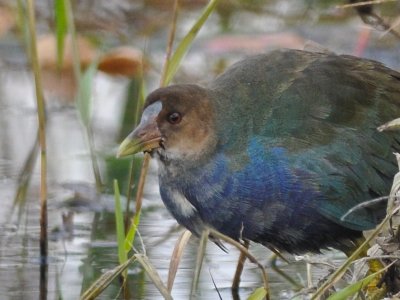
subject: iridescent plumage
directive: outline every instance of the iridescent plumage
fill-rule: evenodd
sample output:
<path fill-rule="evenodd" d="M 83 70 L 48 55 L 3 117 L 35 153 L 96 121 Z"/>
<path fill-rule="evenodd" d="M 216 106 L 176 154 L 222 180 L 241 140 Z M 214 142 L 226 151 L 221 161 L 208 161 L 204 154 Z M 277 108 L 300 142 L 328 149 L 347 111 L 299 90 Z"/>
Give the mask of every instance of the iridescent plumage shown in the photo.
<path fill-rule="evenodd" d="M 316 53 L 294 50 L 284 50 L 250 57 L 235 64 L 206 87 L 194 85 L 176 85 L 156 90 L 147 97 L 141 123 L 121 146 L 120 154 L 125 155 L 145 150 L 150 152 L 159 162 L 160 191 L 163 201 L 177 221 L 198 235 L 204 227 L 209 226 L 236 239 L 248 239 L 281 251 L 296 253 L 330 247 L 349 250 L 362 231 L 373 228 L 385 214 L 385 204 L 359 209 L 343 220 L 342 216 L 350 209 L 361 202 L 388 194 L 393 176 L 397 168 L 393 152 L 400 149 L 399 138 L 393 133 L 379 133 L 376 128 L 400 115 L 400 74 L 373 61 L 328 53 Z"/>

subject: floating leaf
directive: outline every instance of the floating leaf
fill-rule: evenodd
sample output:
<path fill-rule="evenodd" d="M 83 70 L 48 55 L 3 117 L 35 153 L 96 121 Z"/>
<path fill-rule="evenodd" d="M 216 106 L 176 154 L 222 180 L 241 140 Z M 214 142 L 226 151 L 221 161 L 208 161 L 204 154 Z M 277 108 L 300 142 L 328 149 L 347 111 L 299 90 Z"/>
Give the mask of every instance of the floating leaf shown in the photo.
<path fill-rule="evenodd" d="M 136 49 L 130 47 L 124 46 L 126 47 L 120 47 L 114 48 L 109 51 L 103 55 L 100 59 L 98 69 L 103 72 L 107 73 L 109 75 L 133 77 L 141 73 L 143 67 L 142 62 L 142 53 Z"/>

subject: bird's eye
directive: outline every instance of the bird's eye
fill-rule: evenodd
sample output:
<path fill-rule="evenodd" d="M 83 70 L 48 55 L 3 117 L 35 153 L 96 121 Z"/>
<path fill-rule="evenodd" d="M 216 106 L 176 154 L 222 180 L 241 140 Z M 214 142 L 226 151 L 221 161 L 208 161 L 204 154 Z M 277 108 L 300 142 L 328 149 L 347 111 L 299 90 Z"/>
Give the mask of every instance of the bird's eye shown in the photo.
<path fill-rule="evenodd" d="M 182 118 L 181 114 L 177 112 L 172 112 L 174 113 L 170 113 L 167 117 L 168 122 L 171 124 L 175 125 L 181 122 Z"/>

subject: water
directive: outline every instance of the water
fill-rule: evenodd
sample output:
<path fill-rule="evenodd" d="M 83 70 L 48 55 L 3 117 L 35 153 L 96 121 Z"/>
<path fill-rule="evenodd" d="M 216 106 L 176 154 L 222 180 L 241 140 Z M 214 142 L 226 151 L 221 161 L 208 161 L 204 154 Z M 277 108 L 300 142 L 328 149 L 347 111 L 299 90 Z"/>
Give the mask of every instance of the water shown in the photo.
<path fill-rule="evenodd" d="M 110 189 L 103 195 L 97 195 L 94 182 L 87 137 L 74 105 L 55 93 L 47 93 L 48 113 L 47 137 L 48 142 L 49 220 L 49 266 L 48 299 L 75 299 L 100 276 L 118 264 L 112 195 Z M 39 162 L 35 165 L 25 204 L 12 207 L 20 171 L 35 140 L 37 124 L 33 82 L 17 35 L 11 32 L 0 39 L 0 195 L 2 206 L 0 213 L 0 299 L 37 299 L 39 295 Z M 306 40 L 312 40 L 333 51 L 353 54 L 359 35 L 366 28 L 355 14 L 337 12 L 333 8 L 335 4 L 322 6 L 306 1 L 269 1 L 257 10 L 234 10 L 228 22 L 226 14 L 212 17 L 186 57 L 176 78 L 176 82 L 196 82 L 210 80 L 220 68 L 248 54 L 283 47 L 302 48 Z M 129 1 L 112 4 L 104 0 L 91 5 L 81 3 L 76 16 L 79 32 L 96 35 L 104 46 L 130 44 L 145 50 L 149 65 L 146 75 L 147 90 L 157 87 L 164 57 L 170 13 L 163 8 L 142 3 Z M 135 244 L 136 249 L 146 254 L 165 283 L 167 278 L 171 253 L 182 230 L 165 210 L 158 194 L 156 166 L 152 165 L 146 186 L 143 212 L 139 229 L 140 237 Z M 106 163 L 114 156 L 119 140 L 119 127 L 129 80 L 98 74 L 95 80 L 92 124 L 97 155 L 104 179 L 110 183 L 111 179 L 105 174 L 113 174 Z M 218 291 L 223 299 L 232 299 L 230 287 L 239 253 L 228 244 L 228 254 L 209 242 L 199 284 L 198 299 L 218 299 Z M 363 56 L 379 60 L 397 69 L 400 65 L 399 43 L 390 36 L 383 36 L 373 30 Z M 192 238 L 184 252 L 172 293 L 174 299 L 187 299 L 190 290 L 199 240 Z M 132 299 L 159 299 L 161 295 L 138 264 L 133 264 L 129 271 L 129 285 Z M 255 265 L 246 263 L 239 294 L 243 299 L 262 284 L 261 274 Z M 288 299 L 294 295 L 293 287 L 269 268 L 269 282 L 275 299 Z M 306 284 L 307 280 L 305 263 L 290 256 L 291 264 L 281 263 L 282 269 L 298 281 Z M 178 39 L 188 30 L 201 9 L 200 5 L 182 10 L 179 20 Z M 47 21 L 50 16 L 44 1 L 39 2 L 39 28 L 44 32 L 48 30 Z M 251 251 L 265 267 L 271 254 L 262 246 L 252 245 Z M 122 298 L 120 287 L 117 281 L 101 295 L 100 299 Z M 316 258 L 337 263 L 344 258 L 340 253 L 331 252 Z M 327 267 L 313 267 L 313 282 L 327 274 Z"/>

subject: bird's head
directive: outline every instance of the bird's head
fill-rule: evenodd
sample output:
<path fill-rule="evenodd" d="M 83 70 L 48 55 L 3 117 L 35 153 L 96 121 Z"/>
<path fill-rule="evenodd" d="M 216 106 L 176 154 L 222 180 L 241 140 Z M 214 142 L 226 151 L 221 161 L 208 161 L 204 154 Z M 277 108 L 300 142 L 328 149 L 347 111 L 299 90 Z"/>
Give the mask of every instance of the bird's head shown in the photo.
<path fill-rule="evenodd" d="M 213 110 L 207 90 L 197 85 L 175 85 L 158 89 L 150 94 L 146 100 L 140 123 L 121 144 L 117 156 L 121 157 L 141 152 L 150 152 L 150 154 L 155 155 L 163 161 L 186 160 L 197 161 L 212 150 L 215 146 L 216 142 L 215 134 L 213 128 L 215 123 Z"/>

